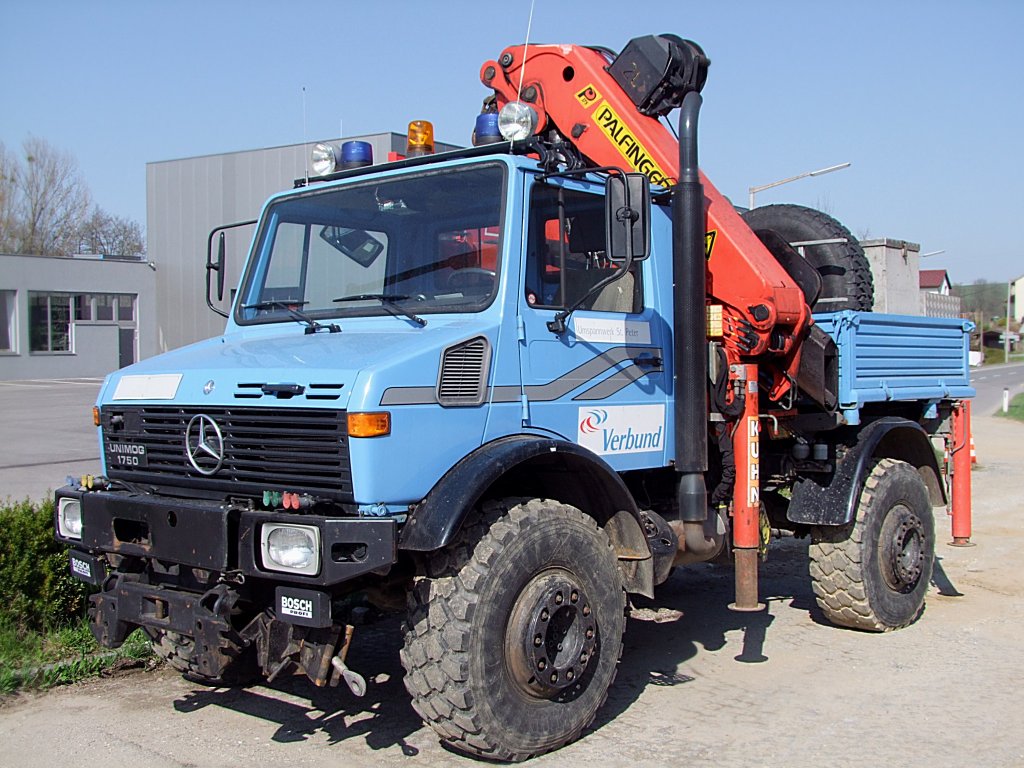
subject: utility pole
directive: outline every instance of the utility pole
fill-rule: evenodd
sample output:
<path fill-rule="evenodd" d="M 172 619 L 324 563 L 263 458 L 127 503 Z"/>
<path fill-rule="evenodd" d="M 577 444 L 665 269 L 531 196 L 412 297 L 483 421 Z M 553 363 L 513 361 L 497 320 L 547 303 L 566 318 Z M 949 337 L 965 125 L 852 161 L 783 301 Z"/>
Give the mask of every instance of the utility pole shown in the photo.
<path fill-rule="evenodd" d="M 1010 316 L 1011 294 L 1013 285 L 1013 281 L 1008 281 L 1007 297 L 1006 304 L 1005 330 L 1004 341 L 1004 363 L 1009 363 L 1010 339 Z"/>

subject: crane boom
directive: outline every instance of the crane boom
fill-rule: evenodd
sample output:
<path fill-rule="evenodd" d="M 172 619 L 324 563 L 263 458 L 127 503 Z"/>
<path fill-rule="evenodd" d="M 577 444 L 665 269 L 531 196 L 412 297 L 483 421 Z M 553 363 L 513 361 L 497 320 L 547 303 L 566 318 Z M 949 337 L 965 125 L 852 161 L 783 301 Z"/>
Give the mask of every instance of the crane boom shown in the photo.
<path fill-rule="evenodd" d="M 538 114 L 536 133 L 543 138 L 569 143 L 593 166 L 624 165 L 647 176 L 653 184 L 669 188 L 676 183 L 679 165 L 678 141 L 658 117 L 679 104 L 679 81 L 689 79 L 691 88 L 703 85 L 699 47 L 673 36 L 634 39 L 617 58 L 606 50 L 576 45 L 536 45 L 507 47 L 498 59 L 485 62 L 480 70 L 481 82 L 494 91 L 493 107 L 499 109 L 512 100 L 529 104 Z M 773 376 L 769 396 L 776 401 L 792 389 L 799 372 L 801 342 L 812 322 L 807 300 L 799 285 L 741 218 L 728 199 L 701 173 L 705 197 L 707 276 L 706 294 L 709 303 L 723 306 L 723 341 L 730 363 L 763 360 Z M 660 80 L 651 76 L 650 51 L 667 50 L 678 55 L 682 43 L 699 51 L 671 59 Z"/>

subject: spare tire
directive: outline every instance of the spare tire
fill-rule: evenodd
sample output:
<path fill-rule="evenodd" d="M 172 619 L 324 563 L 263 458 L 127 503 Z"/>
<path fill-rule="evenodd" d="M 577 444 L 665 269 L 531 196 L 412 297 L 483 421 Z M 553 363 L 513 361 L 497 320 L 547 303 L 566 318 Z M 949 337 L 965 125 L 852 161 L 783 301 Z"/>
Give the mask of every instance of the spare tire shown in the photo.
<path fill-rule="evenodd" d="M 873 282 L 869 264 L 861 246 L 845 226 L 826 214 L 806 207 L 789 204 L 778 204 L 754 208 L 741 215 L 746 223 L 764 240 L 761 231 L 773 230 L 788 243 L 828 240 L 843 241 L 817 245 L 797 246 L 807 261 L 821 276 L 822 288 L 819 296 L 812 306 L 812 311 L 823 312 L 846 310 L 871 311 L 873 307 Z"/>

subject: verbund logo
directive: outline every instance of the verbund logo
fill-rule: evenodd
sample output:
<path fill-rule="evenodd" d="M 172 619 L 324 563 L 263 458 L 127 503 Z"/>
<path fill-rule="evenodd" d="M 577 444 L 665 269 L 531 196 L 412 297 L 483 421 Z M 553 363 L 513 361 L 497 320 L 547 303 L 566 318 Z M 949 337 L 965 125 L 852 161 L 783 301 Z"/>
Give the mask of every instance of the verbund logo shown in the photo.
<path fill-rule="evenodd" d="M 580 432 L 588 434 L 592 434 L 601 430 L 601 425 L 607 421 L 608 417 L 607 411 L 600 409 L 596 409 L 588 412 L 586 416 L 580 421 L 579 428 Z"/>
<path fill-rule="evenodd" d="M 646 405 L 642 406 L 611 406 L 602 409 L 590 408 L 580 408 L 579 415 L 577 443 L 600 455 L 612 455 L 638 453 L 663 450 L 665 436 L 664 405 Z"/>

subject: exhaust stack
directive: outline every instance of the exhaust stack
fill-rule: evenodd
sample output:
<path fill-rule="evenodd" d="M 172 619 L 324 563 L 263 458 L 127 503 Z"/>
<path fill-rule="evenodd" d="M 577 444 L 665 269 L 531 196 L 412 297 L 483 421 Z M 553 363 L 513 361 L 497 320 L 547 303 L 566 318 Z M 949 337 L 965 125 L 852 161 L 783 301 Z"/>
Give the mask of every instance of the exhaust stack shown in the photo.
<path fill-rule="evenodd" d="M 705 308 L 706 282 L 705 241 L 705 215 L 703 187 L 699 177 L 697 143 L 697 124 L 702 98 L 697 91 L 689 91 L 683 99 L 679 119 L 679 178 L 673 194 L 672 218 L 673 222 L 674 340 L 674 407 L 675 462 L 679 478 L 677 494 L 679 518 L 684 526 L 687 551 L 696 554 L 705 549 L 710 550 L 715 543 L 704 538 L 703 523 L 707 518 L 707 491 L 703 477 L 708 465 L 708 413 L 707 390 L 708 373 Z"/>

